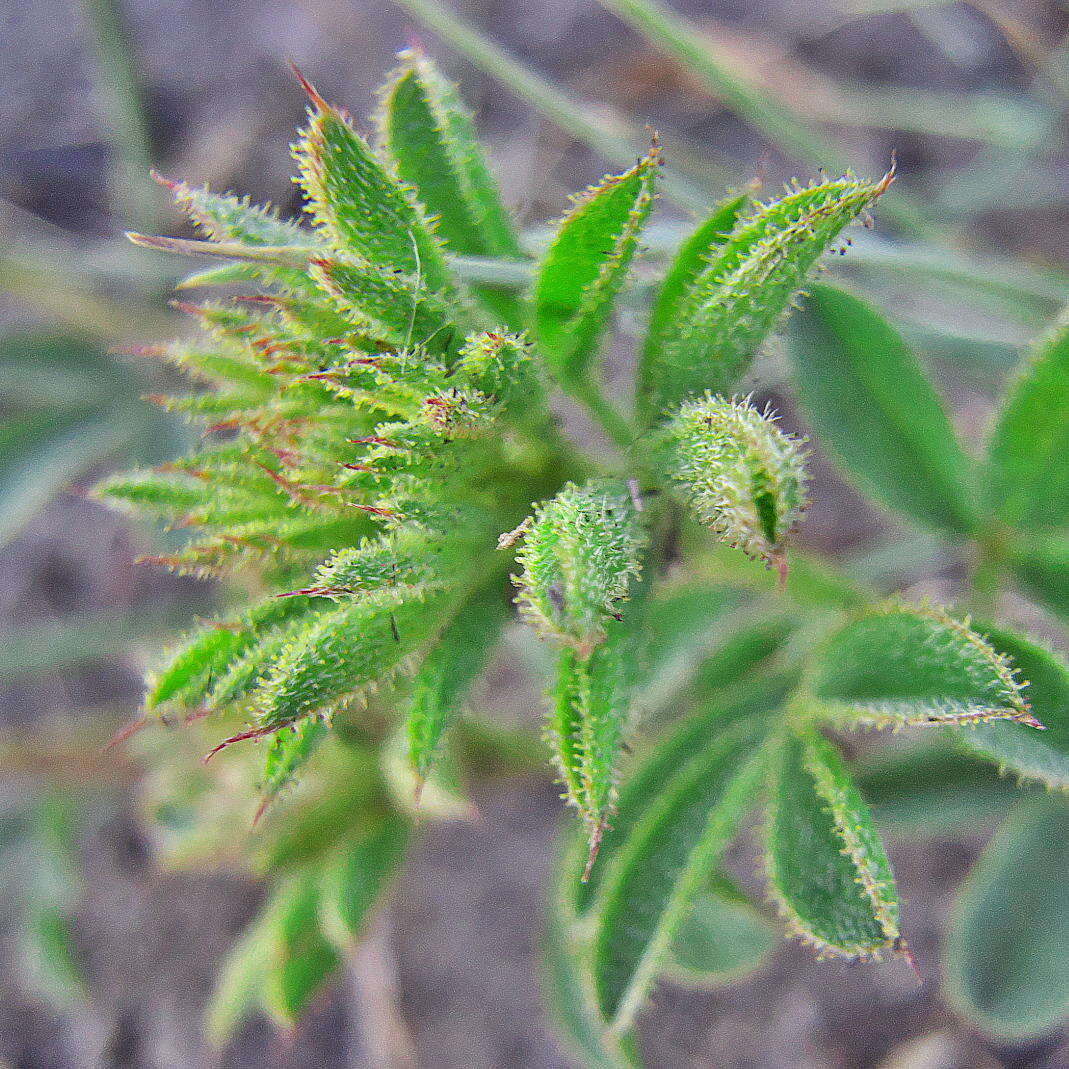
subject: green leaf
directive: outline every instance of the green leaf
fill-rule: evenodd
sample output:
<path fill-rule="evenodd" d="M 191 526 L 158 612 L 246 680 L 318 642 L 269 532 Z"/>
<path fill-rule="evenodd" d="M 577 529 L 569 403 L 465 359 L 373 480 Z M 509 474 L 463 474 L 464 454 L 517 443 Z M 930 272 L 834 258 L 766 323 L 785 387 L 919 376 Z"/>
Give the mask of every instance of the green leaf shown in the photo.
<path fill-rule="evenodd" d="M 641 1065 L 633 1035 L 627 1034 L 618 1038 L 607 1031 L 595 1001 L 589 956 L 585 942 L 576 929 L 570 907 L 568 881 L 571 873 L 565 853 L 548 896 L 540 942 L 540 991 L 547 1014 L 564 1046 L 585 1067 L 592 1069 L 624 1069 Z"/>
<path fill-rule="evenodd" d="M 312 606 L 312 599 L 299 596 L 290 598 L 270 598 L 247 610 L 234 622 L 226 621 L 201 628 L 173 654 L 167 664 L 151 678 L 145 700 L 146 709 L 150 711 L 175 704 L 189 708 L 202 700 L 235 662 L 263 640 L 272 628 L 296 620 Z"/>
<path fill-rule="evenodd" d="M 313 999 L 330 979 L 340 964 L 340 956 L 323 935 L 320 926 L 320 892 L 317 879 L 311 873 L 287 879 L 273 897 L 268 909 L 271 918 L 268 929 L 271 953 L 269 967 L 264 977 L 264 1007 L 283 1028 L 293 1028 Z"/>
<path fill-rule="evenodd" d="M 603 837 L 598 859 L 584 884 L 579 878 L 586 864 L 586 851 L 577 851 L 571 859 L 570 908 L 581 918 L 588 916 L 595 907 L 610 875 L 615 871 L 616 857 L 626 849 L 635 830 L 657 804 L 663 793 L 673 793 L 673 784 L 685 777 L 691 761 L 711 747 L 739 721 L 747 722 L 755 733 L 761 731 L 768 716 L 788 696 L 788 684 L 782 679 L 767 678 L 739 687 L 693 712 L 645 754 L 625 779 L 620 789 L 615 814 Z"/>
<path fill-rule="evenodd" d="M 822 954 L 853 957 L 879 956 L 884 950 L 902 948 L 899 926 L 899 905 L 889 862 L 868 808 L 849 775 L 836 749 L 813 730 L 784 735 L 773 769 L 767 825 L 767 866 L 771 893 L 790 930 Z"/>
<path fill-rule="evenodd" d="M 917 360 L 891 324 L 874 307 L 843 289 L 815 283 L 804 308 L 792 323 L 790 352 L 796 369 L 795 382 L 807 422 L 850 477 L 880 503 L 929 527 L 965 534 L 975 527 L 975 511 L 971 495 L 972 473 L 939 398 Z"/>
<path fill-rule="evenodd" d="M 496 584 L 475 595 L 464 604 L 423 663 L 415 678 L 406 723 L 410 758 L 418 776 L 426 779 L 443 736 L 459 715 L 473 684 L 485 668 L 492 654 L 507 616 L 507 604 Z"/>
<path fill-rule="evenodd" d="M 229 949 L 218 970 L 213 988 L 204 1011 L 204 1030 L 207 1041 L 214 1048 L 219 1049 L 227 1045 L 234 1037 L 243 1023 L 261 1010 L 265 975 L 270 970 L 272 949 L 262 916 L 251 923 L 236 943 Z"/>
<path fill-rule="evenodd" d="M 563 385 L 585 379 L 597 354 L 598 344 L 630 265 L 640 233 L 652 206 L 655 177 L 661 162 L 657 145 L 632 168 L 620 175 L 606 177 L 599 185 L 590 187 L 562 221 L 540 267 L 535 290 L 535 319 L 537 334 L 551 369 Z"/>
<path fill-rule="evenodd" d="M 440 298 L 425 287 L 381 267 L 351 259 L 336 258 L 312 260 L 310 274 L 332 297 L 355 329 L 381 341 L 404 348 L 434 342 L 436 350 L 448 349 L 457 330 L 452 323 L 452 312 Z"/>
<path fill-rule="evenodd" d="M 988 505 L 1002 521 L 1033 533 L 1036 528 L 1062 527 L 1069 521 L 1069 466 L 1065 459 L 1069 444 L 1069 317 L 1063 316 L 1054 329 L 1038 342 L 1008 391 L 988 446 L 988 468 L 985 480 Z"/>
<path fill-rule="evenodd" d="M 426 283 L 432 289 L 442 288 L 448 282 L 448 271 L 441 248 L 414 201 L 381 164 L 344 115 L 326 103 L 309 85 L 304 85 L 312 100 L 309 122 L 293 152 L 299 167 L 300 183 L 307 199 L 307 209 L 328 245 L 378 268 L 399 270 Z"/>
<path fill-rule="evenodd" d="M 1035 1036 L 1057 1027 L 1069 1011 L 1069 914 L 1064 905 L 1065 878 L 1069 868 L 1069 806 L 1063 797 L 1024 800 L 1013 810 L 977 864 L 960 895 L 947 938 L 946 991 L 952 1002 L 970 1019 L 991 1035 L 1013 1040 Z"/>
<path fill-rule="evenodd" d="M 555 497 L 537 508 L 526 529 L 523 545 L 517 557 L 522 572 L 516 580 L 520 592 L 516 600 L 522 614 L 541 634 L 573 647 L 583 658 L 604 639 L 606 620 L 617 615 L 616 605 L 627 598 L 632 581 L 641 573 L 640 555 L 646 539 L 628 489 L 620 482 L 605 480 L 578 486 L 569 482 Z"/>
<path fill-rule="evenodd" d="M 698 894 L 677 931 L 666 975 L 676 982 L 699 987 L 718 986 L 743 977 L 759 969 L 775 945 L 775 934 L 767 920 L 743 896 L 711 890 Z"/>
<path fill-rule="evenodd" d="M 848 176 L 792 192 L 780 200 L 756 206 L 739 220 L 732 234 L 719 245 L 676 308 L 674 327 L 655 351 L 649 353 L 640 372 L 640 401 L 651 421 L 678 406 L 685 398 L 706 392 L 730 393 L 802 286 L 808 272 L 844 229 L 885 191 L 893 176 L 889 174 L 879 183 L 863 183 Z"/>
<path fill-rule="evenodd" d="M 626 625 L 617 624 L 607 631 L 607 640 L 586 658 L 569 649 L 562 651 L 547 733 L 569 802 L 575 805 L 587 826 L 590 834 L 590 855 L 588 864 L 592 865 L 616 802 L 618 769 L 629 717 L 631 636 Z"/>
<path fill-rule="evenodd" d="M 1022 682 L 1023 699 L 1046 730 L 1040 731 L 1020 723 L 999 722 L 979 725 L 954 733 L 967 749 L 991 760 L 1023 781 L 1040 783 L 1050 788 L 1069 791 L 1069 669 L 1059 657 L 1027 638 L 1001 628 L 986 625 L 975 628 L 995 651 L 1009 660 Z"/>
<path fill-rule="evenodd" d="M 602 1014 L 616 1032 L 629 1028 L 663 966 L 686 912 L 710 870 L 738 830 L 740 822 L 755 801 L 764 767 L 762 753 L 754 754 L 754 734 L 748 725 L 738 725 L 695 754 L 682 773 L 666 784 L 634 830 L 606 878 L 593 944 L 595 989 Z"/>
<path fill-rule="evenodd" d="M 324 932 L 343 952 L 357 944 L 364 937 L 372 913 L 396 877 L 403 862 L 409 834 L 409 822 L 391 813 L 352 843 L 343 846 L 323 874 L 321 913 Z"/>
<path fill-rule="evenodd" d="M 258 720 L 264 732 L 285 726 L 309 714 L 326 709 L 339 698 L 373 689 L 404 668 L 405 662 L 431 639 L 440 625 L 441 599 L 430 597 L 424 600 L 413 597 L 406 601 L 383 597 L 377 600 L 365 599 L 313 617 L 307 628 L 292 639 L 280 657 L 272 675 L 257 694 Z"/>
<path fill-rule="evenodd" d="M 908 724 L 965 724 L 1007 719 L 1034 723 L 1017 682 L 1005 659 L 965 623 L 960 623 L 934 607 L 912 607 L 892 602 L 871 608 L 833 632 L 812 655 L 800 701 L 813 703 L 815 713 L 842 722 L 887 727 Z"/>
<path fill-rule="evenodd" d="M 280 731 L 270 742 L 265 760 L 261 784 L 262 798 L 257 817 L 288 787 L 292 784 L 328 732 L 328 726 L 317 716 L 309 716 Z"/>
<path fill-rule="evenodd" d="M 381 107 L 377 117 L 382 147 L 394 164 L 398 179 L 415 190 L 423 206 L 436 218 L 438 234 L 455 253 L 520 260 L 522 254 L 510 220 L 476 134 L 471 115 L 464 106 L 454 85 L 443 77 L 432 62 L 416 50 L 401 52 L 399 65 L 383 89 Z"/>
<path fill-rule="evenodd" d="M 806 503 L 806 477 L 800 443 L 778 430 L 770 413 L 762 414 L 747 400 L 727 400 L 708 394 L 702 399 L 685 402 L 663 432 L 664 464 L 676 488 L 703 524 L 710 527 L 725 541 L 749 555 L 778 565 L 785 582 L 787 573 L 784 540 L 798 522 Z"/>
<path fill-rule="evenodd" d="M 642 393 L 649 393 L 649 386 L 642 377 L 655 365 L 658 354 L 675 330 L 675 323 L 709 260 L 734 229 L 740 217 L 751 205 L 751 195 L 747 192 L 730 196 L 717 205 L 713 212 L 681 245 L 661 284 L 652 308 L 639 371 Z"/>

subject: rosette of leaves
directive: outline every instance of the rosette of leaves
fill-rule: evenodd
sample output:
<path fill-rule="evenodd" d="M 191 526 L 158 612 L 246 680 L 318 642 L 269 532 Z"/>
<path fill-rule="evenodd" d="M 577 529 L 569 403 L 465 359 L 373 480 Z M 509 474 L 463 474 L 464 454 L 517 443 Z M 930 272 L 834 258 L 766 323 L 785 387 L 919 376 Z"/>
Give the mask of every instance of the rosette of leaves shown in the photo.
<path fill-rule="evenodd" d="M 742 396 L 756 355 L 801 295 L 810 271 L 892 184 L 841 175 L 760 203 L 738 194 L 711 208 L 666 269 L 640 355 L 632 414 L 604 395 L 600 354 L 658 193 L 660 147 L 580 195 L 536 264 L 531 295 L 468 281 L 473 257 L 519 258 L 523 253 L 458 95 L 422 56 L 407 53 L 382 94 L 375 149 L 316 90 L 295 154 L 311 228 L 235 197 L 167 181 L 207 240 L 136 237 L 137 242 L 218 259 L 184 286 L 237 285 L 243 293 L 187 306 L 201 333 L 157 351 L 202 386 L 185 396 L 155 399 L 201 425 L 201 447 L 167 467 L 107 479 L 100 495 L 169 523 L 186 541 L 157 562 L 181 571 L 237 578 L 243 592 L 217 622 L 202 626 L 152 675 L 142 721 L 196 719 L 241 775 L 225 781 L 202 768 L 159 778 L 154 809 L 178 846 L 215 817 L 230 848 L 235 800 L 258 783 L 260 812 L 300 778 L 302 786 L 257 829 L 257 867 L 271 878 L 270 899 L 229 958 L 209 1018 L 219 1042 L 256 1009 L 290 1026 L 363 932 L 398 871 L 414 815 L 461 816 L 460 772 L 478 734 L 462 712 L 510 621 L 509 597 L 552 649 L 545 751 L 582 823 L 553 883 L 546 934 L 546 1002 L 587 1064 L 635 1063 L 634 1020 L 661 976 L 713 984 L 752 968 L 768 948 L 768 920 L 721 867 L 725 850 L 759 809 L 772 897 L 790 929 L 826 955 L 875 958 L 907 952 L 894 880 L 873 814 L 835 735 L 872 726 L 950 732 L 969 749 L 1030 781 L 1066 785 L 1069 675 L 1058 657 L 1018 636 L 926 605 L 882 601 L 859 584 L 799 554 L 780 597 L 745 553 L 778 565 L 807 499 L 800 447 Z M 1053 403 L 1065 357 L 1064 333 L 1052 336 L 1012 392 L 990 450 L 992 500 L 987 506 L 926 376 L 878 314 L 840 289 L 819 285 L 799 330 L 799 396 L 815 432 L 881 502 L 984 549 L 984 568 L 1047 589 L 1060 564 L 1058 436 L 1023 433 Z M 588 409 L 618 447 L 608 458 L 564 437 L 549 407 L 554 386 Z M 1017 493 L 1036 465 L 1053 492 Z M 160 766 L 178 745 L 161 733 L 153 741 Z M 518 543 L 515 593 L 506 548 Z"/>

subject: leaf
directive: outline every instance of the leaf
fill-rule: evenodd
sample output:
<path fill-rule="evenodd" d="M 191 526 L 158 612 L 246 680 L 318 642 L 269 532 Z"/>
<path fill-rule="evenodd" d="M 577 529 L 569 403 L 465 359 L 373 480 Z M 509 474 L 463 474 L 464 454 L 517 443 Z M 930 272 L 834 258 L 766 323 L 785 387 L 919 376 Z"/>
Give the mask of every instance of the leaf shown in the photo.
<path fill-rule="evenodd" d="M 631 771 L 621 786 L 614 816 L 603 837 L 598 859 L 584 884 L 579 878 L 586 864 L 585 849 L 571 858 L 570 907 L 580 919 L 587 917 L 596 906 L 610 876 L 616 869 L 616 857 L 625 851 L 635 830 L 658 803 L 662 793 L 675 793 L 674 784 L 687 777 L 690 764 L 711 747 L 738 722 L 745 721 L 755 734 L 763 730 L 768 716 L 788 696 L 788 685 L 772 677 L 744 685 L 698 708 L 648 751 Z"/>
<path fill-rule="evenodd" d="M 879 183 L 863 183 L 848 176 L 794 191 L 778 201 L 757 205 L 739 220 L 732 234 L 720 244 L 677 307 L 673 330 L 644 359 L 639 374 L 641 405 L 651 422 L 677 407 L 685 398 L 706 392 L 730 393 L 801 288 L 809 270 L 836 239 L 843 228 L 875 201 L 889 185 L 894 175 L 890 173 Z"/>
<path fill-rule="evenodd" d="M 570 649 L 562 651 L 547 733 L 569 802 L 577 807 L 589 831 L 590 851 L 588 866 L 593 864 L 609 819 L 616 805 L 618 768 L 629 719 L 630 674 L 627 661 L 632 652 L 631 637 L 626 625 L 618 624 L 608 631 L 606 642 L 585 658 Z"/>
<path fill-rule="evenodd" d="M 772 415 L 759 413 L 748 400 L 727 400 L 708 394 L 700 400 L 685 402 L 663 433 L 664 464 L 676 488 L 703 524 L 712 528 L 722 540 L 750 555 L 777 565 L 786 582 L 785 538 L 798 522 L 806 503 L 806 475 L 799 443 L 777 429 Z"/>
<path fill-rule="evenodd" d="M 323 875 L 321 912 L 324 931 L 340 950 L 344 952 L 360 942 L 367 929 L 372 913 L 396 877 L 403 862 L 409 834 L 408 822 L 392 813 L 387 815 L 354 842 L 343 846 L 329 865 Z"/>
<path fill-rule="evenodd" d="M 262 799 L 257 814 L 257 820 L 267 808 L 286 788 L 290 786 L 328 732 L 328 726 L 317 716 L 309 716 L 280 731 L 270 742 L 265 760 L 261 784 Z"/>
<path fill-rule="evenodd" d="M 445 79 L 430 60 L 414 49 L 400 53 L 400 64 L 385 85 L 377 118 L 382 147 L 395 166 L 398 179 L 416 191 L 424 207 L 436 218 L 438 234 L 455 253 L 518 260 L 522 255 L 513 227 L 479 142 L 470 113 L 465 108 L 454 85 Z"/>
<path fill-rule="evenodd" d="M 733 231 L 741 216 L 750 206 L 752 198 L 749 192 L 733 195 L 720 202 L 709 217 L 691 233 L 681 245 L 661 284 L 652 308 L 640 366 L 640 376 L 655 364 L 657 355 L 675 330 L 675 322 L 709 260 Z M 648 384 L 643 383 L 642 392 L 648 392 Z"/>
<path fill-rule="evenodd" d="M 771 893 L 790 930 L 822 954 L 852 957 L 878 956 L 884 951 L 902 949 L 897 893 L 887 856 L 868 809 L 834 747 L 811 729 L 784 735 L 774 765 L 767 822 L 767 865 Z"/>
<path fill-rule="evenodd" d="M 443 736 L 459 715 L 473 684 L 485 668 L 494 650 L 507 615 L 506 603 L 497 584 L 478 593 L 463 605 L 423 663 L 413 682 L 412 696 L 406 719 L 406 726 L 410 758 L 418 776 L 426 779 Z"/>
<path fill-rule="evenodd" d="M 268 908 L 271 918 L 268 929 L 271 953 L 269 966 L 264 978 L 264 1006 L 281 1027 L 292 1028 L 337 969 L 342 959 L 322 934 L 319 917 L 320 891 L 314 874 L 303 874 L 286 880 L 272 898 Z"/>
<path fill-rule="evenodd" d="M 807 421 L 823 444 L 860 487 L 880 503 L 927 526 L 967 535 L 975 526 L 975 509 L 971 491 L 973 474 L 937 394 L 917 360 L 892 326 L 874 307 L 843 289 L 815 283 L 801 314 L 794 319 L 789 337 L 797 390 Z"/>
<path fill-rule="evenodd" d="M 261 1010 L 264 979 L 271 965 L 271 946 L 262 918 L 257 918 L 227 952 L 218 970 L 213 988 L 204 1011 L 204 1030 L 207 1041 L 214 1048 L 219 1049 L 227 1045 L 235 1036 L 243 1023 Z"/>
<path fill-rule="evenodd" d="M 666 975 L 675 982 L 698 987 L 718 986 L 746 976 L 760 967 L 775 945 L 775 935 L 767 920 L 741 895 L 712 890 L 698 894 L 677 931 Z"/>
<path fill-rule="evenodd" d="M 295 636 L 279 658 L 273 673 L 257 695 L 258 721 L 265 732 L 286 726 L 307 715 L 330 707 L 337 699 L 370 690 L 389 680 L 434 634 L 440 624 L 441 599 L 430 598 L 401 601 L 395 599 L 363 600 L 315 616 L 304 631 Z"/>
<path fill-rule="evenodd" d="M 439 297 L 426 288 L 378 266 L 351 259 L 335 258 L 312 260 L 310 274 L 332 297 L 355 329 L 381 341 L 404 348 L 434 341 L 436 350 L 447 349 L 454 340 L 455 328 L 452 323 L 452 312 Z"/>
<path fill-rule="evenodd" d="M 227 621 L 202 627 L 173 654 L 168 663 L 151 678 L 145 698 L 145 708 L 151 711 L 173 704 L 189 708 L 200 702 L 234 662 L 262 640 L 269 630 L 298 618 L 311 607 L 311 599 L 303 597 L 269 598 L 247 610 L 233 623 Z"/>
<path fill-rule="evenodd" d="M 998 654 L 1008 658 L 1022 682 L 1022 697 L 1046 730 L 1040 731 L 1020 723 L 1000 722 L 983 724 L 955 733 L 955 737 L 969 750 L 996 762 L 1003 771 L 1008 771 L 1024 782 L 1037 782 L 1050 788 L 1069 791 L 1069 668 L 1053 653 L 1025 637 L 1001 628 L 986 625 L 975 628 Z"/>
<path fill-rule="evenodd" d="M 988 463 L 985 481 L 988 505 L 1002 521 L 1032 533 L 1037 529 L 1063 527 L 1069 519 L 1069 465 L 1064 461 L 1069 444 L 1069 318 L 1063 316 L 1052 330 L 1037 343 L 1008 390 L 988 446 Z"/>
<path fill-rule="evenodd" d="M 534 298 L 536 332 L 549 365 L 562 385 L 586 379 L 597 352 L 598 344 L 632 260 L 640 233 L 652 206 L 655 177 L 661 162 L 656 143 L 647 155 L 624 174 L 606 177 L 599 185 L 590 187 L 563 219 L 539 269 Z"/>
<path fill-rule="evenodd" d="M 1069 914 L 1064 905 L 1065 876 L 1069 868 L 1069 805 L 1062 797 L 1041 797 L 1020 802 L 1012 811 L 974 869 L 960 895 L 947 938 L 946 992 L 954 1005 L 989 1034 L 1018 1041 L 1054 1029 L 1069 1011 Z"/>
<path fill-rule="evenodd" d="M 561 878 L 556 879 L 548 897 L 540 942 L 540 989 L 546 1012 L 565 1048 L 585 1067 L 592 1069 L 622 1069 L 642 1065 L 633 1036 L 628 1034 L 618 1038 L 608 1033 L 595 1003 L 589 958 L 584 942 L 575 929 L 568 901 L 568 890 L 564 883 L 571 874 L 565 858 L 558 871 Z"/>
<path fill-rule="evenodd" d="M 628 489 L 618 481 L 602 480 L 579 486 L 569 482 L 554 498 L 538 507 L 526 530 L 518 559 L 522 572 L 516 580 L 520 592 L 516 600 L 522 614 L 540 634 L 572 646 L 583 658 L 604 639 L 606 620 L 618 615 L 615 606 L 627 597 L 631 583 L 641 572 L 640 554 L 646 539 Z"/>
<path fill-rule="evenodd" d="M 912 607 L 892 602 L 870 609 L 833 632 L 812 655 L 802 701 L 812 701 L 818 714 L 837 720 L 880 727 L 911 724 L 965 724 L 1004 719 L 1034 722 L 1007 661 L 965 623 L 958 622 L 934 607 Z"/>
<path fill-rule="evenodd" d="M 629 1027 L 661 970 L 687 910 L 712 866 L 737 832 L 740 822 L 754 802 L 764 770 L 761 752 L 754 754 L 754 734 L 745 724 L 724 733 L 693 757 L 681 774 L 666 784 L 623 847 L 606 881 L 598 913 L 593 948 L 596 997 L 603 1017 L 618 1032 Z"/>
<path fill-rule="evenodd" d="M 306 207 L 322 236 L 332 247 L 382 270 L 396 269 L 421 280 L 432 289 L 442 288 L 448 281 L 448 272 L 440 245 L 408 193 L 390 176 L 343 114 L 326 103 L 309 85 L 304 85 L 312 100 L 309 122 L 293 152 L 299 168 L 299 180 L 308 202 Z"/>

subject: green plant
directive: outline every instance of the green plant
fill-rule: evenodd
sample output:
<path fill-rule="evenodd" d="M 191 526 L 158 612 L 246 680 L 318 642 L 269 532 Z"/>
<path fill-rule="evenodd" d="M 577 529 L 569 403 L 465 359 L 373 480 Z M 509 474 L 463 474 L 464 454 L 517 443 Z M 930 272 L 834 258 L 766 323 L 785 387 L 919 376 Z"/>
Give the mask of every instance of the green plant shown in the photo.
<path fill-rule="evenodd" d="M 566 799 L 579 812 L 550 895 L 545 942 L 547 1000 L 566 1038 L 591 1065 L 637 1060 L 633 1023 L 662 974 L 715 981 L 752 968 L 769 947 L 764 919 L 722 867 L 724 851 L 759 807 L 771 896 L 791 931 L 827 955 L 866 959 L 908 953 L 892 872 L 863 788 L 871 780 L 886 807 L 909 803 L 912 781 L 972 790 L 977 757 L 1058 791 L 1069 785 L 1069 670 L 1047 649 L 1000 626 L 878 594 L 786 547 L 808 500 L 803 447 L 742 394 L 759 352 L 806 287 L 812 295 L 790 329 L 798 396 L 821 441 L 876 501 L 975 551 L 974 608 L 993 616 L 1000 584 L 1011 579 L 1061 613 L 1069 480 L 1060 461 L 1069 327 L 1056 326 L 1010 388 L 982 468 L 966 455 L 917 359 L 877 310 L 848 291 L 807 277 L 890 187 L 895 171 L 872 183 L 848 175 L 793 188 L 765 203 L 743 192 L 714 207 L 667 268 L 639 359 L 633 412 L 606 396 L 600 354 L 657 195 L 660 146 L 577 197 L 535 265 L 526 260 L 456 93 L 420 54 L 406 53 L 382 95 L 375 150 L 309 84 L 310 118 L 295 149 L 311 230 L 235 197 L 165 182 L 208 238 L 204 242 L 133 235 L 137 243 L 224 260 L 186 284 L 256 286 L 257 293 L 186 306 L 203 330 L 158 352 L 208 388 L 162 402 L 203 426 L 203 445 L 173 464 L 107 479 L 97 493 L 180 528 L 187 541 L 158 562 L 183 572 L 231 576 L 241 583 L 232 611 L 195 632 L 153 675 L 139 726 L 182 716 L 217 742 L 203 767 L 173 735 L 152 735 L 151 811 L 173 857 L 234 852 L 233 822 L 259 791 L 254 863 L 270 880 L 269 901 L 229 958 L 209 1013 L 209 1035 L 221 1042 L 257 1008 L 292 1024 L 359 938 L 398 871 L 416 817 L 465 815 L 464 768 L 531 761 L 522 736 L 460 713 L 511 624 L 510 601 L 552 653 L 545 737 Z M 952 739 L 958 764 L 922 747 L 908 762 L 851 773 L 837 735 L 866 727 L 916 729 Z M 1047 983 L 1047 1009 L 1017 1028 L 1015 1000 L 989 1005 L 975 939 L 952 942 L 958 987 L 994 1029 L 1029 1031 L 1057 1018 L 1067 985 Z M 590 449 L 563 435 L 550 404 L 557 389 L 585 408 L 613 448 Z M 982 863 L 962 916 L 965 929 L 1006 903 L 1004 865 Z M 1066 835 L 1064 803 L 1024 818 Z M 509 278 L 472 271 L 471 256 L 512 260 Z M 999 849 L 1037 853 L 1027 832 Z M 1049 876 L 1058 854 L 1037 858 Z M 954 809 L 941 797 L 929 816 Z"/>

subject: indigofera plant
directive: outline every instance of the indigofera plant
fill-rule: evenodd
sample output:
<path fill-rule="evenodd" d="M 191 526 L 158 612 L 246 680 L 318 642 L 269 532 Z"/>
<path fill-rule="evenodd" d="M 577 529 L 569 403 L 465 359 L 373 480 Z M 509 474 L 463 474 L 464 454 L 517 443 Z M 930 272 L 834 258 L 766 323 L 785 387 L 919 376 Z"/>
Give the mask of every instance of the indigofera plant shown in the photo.
<path fill-rule="evenodd" d="M 258 1008 L 290 1025 L 363 933 L 399 870 L 417 818 L 468 814 L 463 777 L 479 760 L 528 761 L 522 733 L 464 713 L 487 667 L 522 639 L 516 615 L 552 648 L 544 759 L 582 820 L 581 835 L 566 837 L 546 930 L 546 1001 L 570 1044 L 591 1064 L 635 1063 L 634 1019 L 660 976 L 715 979 L 750 969 L 768 949 L 767 922 L 722 859 L 758 809 L 771 896 L 792 931 L 824 954 L 854 958 L 906 953 L 896 886 L 877 822 L 836 736 L 855 727 L 918 727 L 952 737 L 1021 779 L 1061 789 L 1069 782 L 1069 671 L 1052 652 L 1002 627 L 877 594 L 800 554 L 787 575 L 788 542 L 809 501 L 803 447 L 752 401 L 752 362 L 807 286 L 816 293 L 790 338 L 803 408 L 820 441 L 883 504 L 979 548 L 978 586 L 990 615 L 995 576 L 1016 575 L 1026 591 L 1053 589 L 1064 568 L 1063 405 L 1052 400 L 1069 352 L 1063 325 L 1020 374 L 992 440 L 986 498 L 920 365 L 875 308 L 808 274 L 892 184 L 842 175 L 760 203 L 749 190 L 724 199 L 681 246 L 655 297 L 629 409 L 605 396 L 600 354 L 657 196 L 661 147 L 579 196 L 537 261 L 517 234 L 457 92 L 422 54 L 405 52 L 381 96 L 374 149 L 308 82 L 309 120 L 294 149 L 311 229 L 237 198 L 165 180 L 206 241 L 132 236 L 140 244 L 221 259 L 182 288 L 232 287 L 188 310 L 199 334 L 153 352 L 186 372 L 201 388 L 157 401 L 199 423 L 204 437 L 193 453 L 156 469 L 107 478 L 98 494 L 167 522 L 182 541 L 155 561 L 180 572 L 234 578 L 234 607 L 198 630 L 154 672 L 139 725 L 184 716 L 226 753 L 207 767 L 159 778 L 152 811 L 175 855 L 221 848 L 204 827 L 247 804 L 261 819 L 251 849 L 273 892 L 229 960 L 209 1012 L 209 1034 L 219 1043 Z M 615 446 L 607 456 L 562 432 L 556 390 L 584 406 Z M 502 258 L 532 277 L 531 293 L 485 270 Z M 180 760 L 172 735 L 149 741 L 160 769 Z M 1039 600 L 1064 613 L 1066 598 L 1041 592 Z M 782 574 L 781 593 L 765 581 L 769 564 Z"/>

